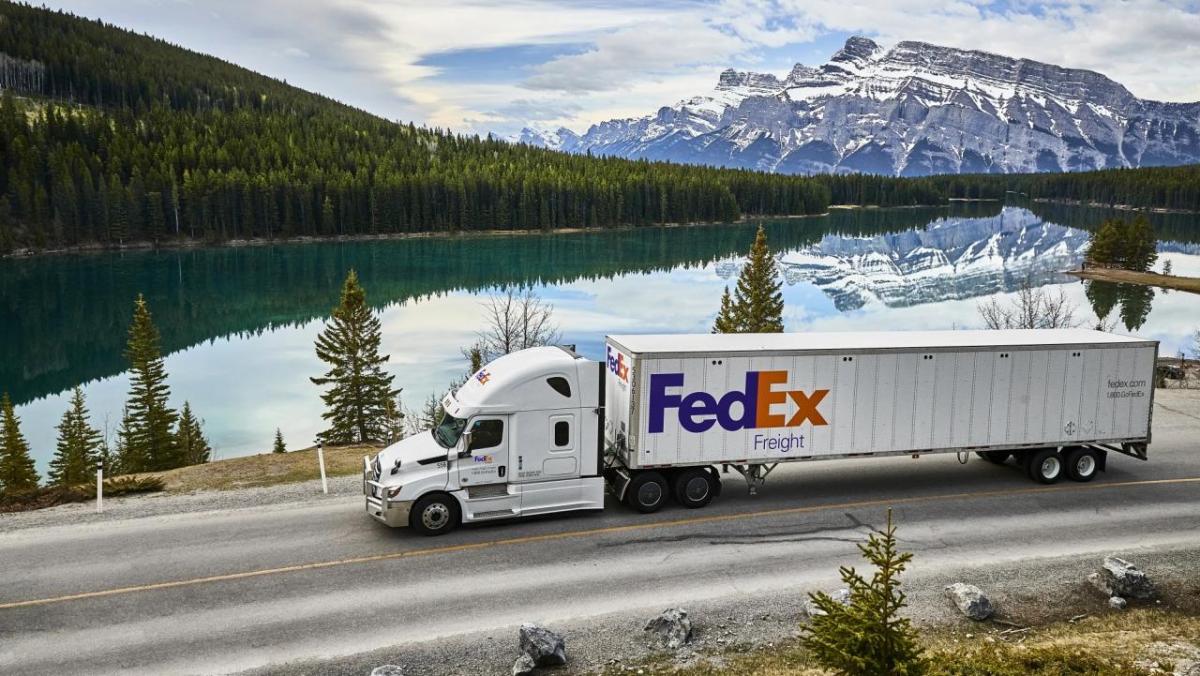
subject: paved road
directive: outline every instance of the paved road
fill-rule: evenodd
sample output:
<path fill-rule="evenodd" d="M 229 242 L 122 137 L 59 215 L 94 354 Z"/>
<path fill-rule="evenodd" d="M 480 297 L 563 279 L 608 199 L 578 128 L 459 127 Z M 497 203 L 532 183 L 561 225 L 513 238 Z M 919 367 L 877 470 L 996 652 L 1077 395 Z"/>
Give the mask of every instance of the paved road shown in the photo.
<path fill-rule="evenodd" d="M 854 544 L 894 506 L 904 546 L 916 554 L 915 566 L 926 572 L 984 561 L 1005 562 L 1038 557 L 1196 544 L 1200 532 L 1200 397 L 1159 396 L 1150 463 L 1112 455 L 1108 472 L 1092 483 L 1037 487 L 1012 467 L 995 467 L 973 458 L 964 468 L 952 457 L 883 459 L 789 466 L 775 471 L 760 496 L 748 497 L 734 474 L 719 501 L 700 512 L 671 508 L 647 517 L 615 506 L 605 512 L 463 529 L 445 538 L 428 539 L 378 526 L 364 516 L 359 499 L 24 530 L 0 535 L 0 673 L 229 672 L 291 660 L 342 655 L 526 621 L 573 621 L 630 608 L 659 609 L 673 603 L 772 593 L 830 583 L 838 565 L 852 561 Z"/>

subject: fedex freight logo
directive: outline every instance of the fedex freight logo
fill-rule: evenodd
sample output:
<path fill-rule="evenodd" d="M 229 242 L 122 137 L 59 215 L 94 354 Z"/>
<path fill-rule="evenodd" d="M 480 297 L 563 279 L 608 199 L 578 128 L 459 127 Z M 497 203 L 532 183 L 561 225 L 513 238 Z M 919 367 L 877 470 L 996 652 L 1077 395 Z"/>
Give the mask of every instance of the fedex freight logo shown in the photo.
<path fill-rule="evenodd" d="M 621 381 L 628 382 L 629 372 L 629 364 L 626 360 L 625 355 L 618 351 L 614 351 L 611 346 L 606 346 L 608 369 L 616 375 Z"/>
<path fill-rule="evenodd" d="M 731 391 L 718 398 L 706 392 L 693 392 L 685 395 L 680 392 L 684 385 L 684 373 L 652 374 L 650 380 L 648 432 L 661 433 L 664 429 L 667 409 L 676 409 L 680 426 L 688 432 L 703 433 L 716 424 L 728 431 L 759 428 L 798 427 L 807 421 L 814 425 L 828 425 L 817 407 L 829 392 L 826 388 L 812 391 L 777 389 L 777 386 L 787 386 L 788 371 L 747 371 L 744 391 Z M 772 411 L 773 406 L 784 404 L 790 400 L 795 404 L 796 410 L 790 417 Z"/>

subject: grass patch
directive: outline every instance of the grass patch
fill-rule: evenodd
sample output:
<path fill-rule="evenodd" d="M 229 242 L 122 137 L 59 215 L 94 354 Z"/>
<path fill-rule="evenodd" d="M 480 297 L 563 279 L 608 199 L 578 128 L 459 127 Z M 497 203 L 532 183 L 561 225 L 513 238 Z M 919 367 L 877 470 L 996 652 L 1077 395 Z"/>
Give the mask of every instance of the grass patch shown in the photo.
<path fill-rule="evenodd" d="M 1142 676 L 1153 672 L 1135 662 L 1153 658 L 1167 674 L 1176 666 L 1167 652 L 1156 657 L 1154 645 L 1183 643 L 1200 646 L 1200 617 L 1173 611 L 1154 609 L 1134 609 L 1119 613 L 1110 613 L 1072 623 L 1058 622 L 1017 632 L 985 622 L 973 627 L 922 631 L 921 639 L 932 676 Z M 684 676 L 712 676 L 732 674 L 753 674 L 767 676 L 823 676 L 832 673 L 821 669 L 798 641 L 789 641 L 770 648 L 734 648 L 686 666 L 676 665 L 669 656 L 657 655 L 639 664 L 610 667 L 601 672 L 608 675 L 636 673 Z"/>
<path fill-rule="evenodd" d="M 156 477 L 162 480 L 166 491 L 172 493 L 259 487 L 320 479 L 316 448 L 280 453 L 270 453 L 219 460 L 200 465 L 195 465 L 162 472 L 139 475 Z M 374 455 L 380 448 L 369 444 L 324 448 L 327 477 L 359 474 L 363 470 L 363 455 Z"/>
<path fill-rule="evenodd" d="M 91 501 L 95 499 L 95 484 L 43 487 L 30 491 L 0 496 L 0 513 L 36 510 L 63 504 Z M 135 476 L 131 475 L 104 480 L 104 497 L 163 491 L 165 486 L 162 479 L 152 475 Z"/>

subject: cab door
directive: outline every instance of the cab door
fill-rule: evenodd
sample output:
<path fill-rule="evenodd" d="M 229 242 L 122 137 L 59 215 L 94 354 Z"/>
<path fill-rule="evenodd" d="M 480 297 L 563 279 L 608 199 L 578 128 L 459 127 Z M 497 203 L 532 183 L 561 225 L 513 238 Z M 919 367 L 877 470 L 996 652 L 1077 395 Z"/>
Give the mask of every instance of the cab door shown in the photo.
<path fill-rule="evenodd" d="M 493 484 L 500 484 L 509 482 L 509 438 L 510 434 L 508 416 L 483 416 L 474 418 L 468 428 L 470 434 L 466 447 L 457 460 L 458 483 L 461 488 Z"/>

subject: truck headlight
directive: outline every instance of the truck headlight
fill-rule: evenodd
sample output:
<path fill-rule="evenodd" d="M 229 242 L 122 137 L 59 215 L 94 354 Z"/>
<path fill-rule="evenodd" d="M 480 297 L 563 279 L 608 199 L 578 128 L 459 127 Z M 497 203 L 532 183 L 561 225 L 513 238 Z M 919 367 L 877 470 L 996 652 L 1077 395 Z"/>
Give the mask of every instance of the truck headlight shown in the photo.
<path fill-rule="evenodd" d="M 402 489 L 402 486 L 395 486 L 387 489 L 387 495 L 389 499 L 393 499 L 397 497 L 400 493 Z"/>

